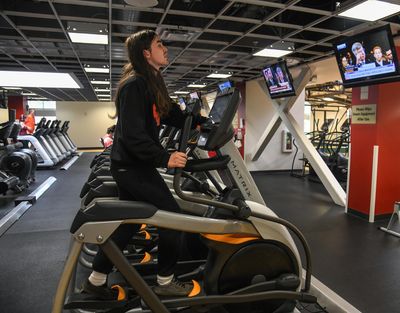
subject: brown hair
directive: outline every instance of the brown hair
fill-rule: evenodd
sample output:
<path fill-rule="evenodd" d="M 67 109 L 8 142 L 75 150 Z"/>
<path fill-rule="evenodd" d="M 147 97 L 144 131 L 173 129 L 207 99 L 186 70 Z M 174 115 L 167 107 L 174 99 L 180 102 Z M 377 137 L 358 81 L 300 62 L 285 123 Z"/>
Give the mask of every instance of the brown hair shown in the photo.
<path fill-rule="evenodd" d="M 148 84 L 150 91 L 155 97 L 155 103 L 159 114 L 162 118 L 167 115 L 171 107 L 171 103 L 165 83 L 160 72 L 150 65 L 145 58 L 143 54 L 143 50 L 151 50 L 151 44 L 157 35 L 155 31 L 151 30 L 142 30 L 131 35 L 126 39 L 125 44 L 127 51 L 129 62 L 125 64 L 121 78 L 119 82 L 115 100 L 116 113 L 114 118 L 118 116 L 118 100 L 121 88 L 128 79 L 135 76 L 140 76 L 144 78 Z"/>

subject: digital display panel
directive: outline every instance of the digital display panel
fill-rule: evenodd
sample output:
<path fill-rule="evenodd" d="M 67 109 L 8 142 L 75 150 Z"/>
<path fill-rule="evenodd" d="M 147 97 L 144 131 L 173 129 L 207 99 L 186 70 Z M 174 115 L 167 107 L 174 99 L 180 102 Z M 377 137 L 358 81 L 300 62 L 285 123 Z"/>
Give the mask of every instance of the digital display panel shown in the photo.
<path fill-rule="evenodd" d="M 295 95 L 295 90 L 293 84 L 292 78 L 288 69 L 285 61 L 280 61 L 280 62 L 264 67 L 262 71 L 269 93 L 272 99 L 291 96 Z"/>
<path fill-rule="evenodd" d="M 389 24 L 363 33 L 340 40 L 334 44 L 334 48 L 337 61 L 342 80 L 345 87 L 354 87 L 400 80 L 399 72 L 399 65 L 394 44 Z"/>

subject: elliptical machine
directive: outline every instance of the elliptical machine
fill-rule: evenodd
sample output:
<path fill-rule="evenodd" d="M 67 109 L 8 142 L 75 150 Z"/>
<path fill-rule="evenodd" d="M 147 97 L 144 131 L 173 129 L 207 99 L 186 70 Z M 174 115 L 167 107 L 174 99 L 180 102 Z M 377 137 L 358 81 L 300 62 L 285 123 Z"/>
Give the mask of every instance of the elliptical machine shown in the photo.
<path fill-rule="evenodd" d="M 12 189 L 16 192 L 20 192 L 28 187 L 35 179 L 35 173 L 37 162 L 36 157 L 32 151 L 28 149 L 22 149 L 24 145 L 20 142 L 7 142 L 10 137 L 13 141 L 17 137 L 18 127 L 14 128 L 15 116 L 15 110 L 9 110 L 9 122 L 2 124 L 3 126 L 0 131 L 0 139 L 2 143 L 0 159 L 0 169 L 7 173 L 9 175 L 18 177 L 19 181 Z"/>
<path fill-rule="evenodd" d="M 304 238 L 297 228 L 288 222 L 279 218 L 264 204 L 239 197 L 228 203 L 190 196 L 181 191 L 180 186 L 182 171 L 176 170 L 173 183 L 176 194 L 184 200 L 210 206 L 205 216 L 197 216 L 167 212 L 143 202 L 101 198 L 93 200 L 78 212 L 71 227 L 72 239 L 69 255 L 57 289 L 52 313 L 62 313 L 66 293 L 84 243 L 98 244 L 120 272 L 144 304 L 134 309 L 135 312 L 149 312 L 166 313 L 173 310 L 198 309 L 204 312 L 218 308 L 220 312 L 262 312 L 266 313 L 293 312 L 296 300 L 313 303 L 317 299 L 310 294 L 311 264 L 309 248 Z M 210 251 L 202 273 L 203 294 L 192 298 L 161 299 L 155 295 L 149 285 L 139 274 L 136 266 L 132 266 L 109 237 L 119 225 L 127 223 L 146 224 L 183 231 L 202 234 L 205 242 Z M 242 182 L 250 182 L 251 176 L 244 173 L 244 164 L 232 141 L 233 131 L 231 124 L 237 109 L 240 98 L 239 92 L 233 88 L 217 96 L 213 107 L 215 116 L 210 113 L 212 120 L 202 126 L 198 142 L 198 146 L 206 150 L 218 150 L 221 158 L 226 158 L 224 151 L 235 148 L 236 153 L 229 162 L 231 171 L 242 172 Z M 301 275 L 302 268 L 300 256 L 288 229 L 292 231 L 300 240 L 305 252 L 306 264 L 306 274 L 303 286 Z M 183 132 L 179 151 L 185 151 L 190 129 L 192 116 L 188 115 Z M 215 162 L 198 160 L 193 168 L 202 171 L 215 170 Z M 130 300 L 121 293 L 120 312 L 128 312 L 123 308 Z M 249 186 L 242 186 L 243 190 L 250 190 Z M 111 308 L 116 312 L 116 302 Z M 190 278 L 190 273 L 184 277 Z"/>

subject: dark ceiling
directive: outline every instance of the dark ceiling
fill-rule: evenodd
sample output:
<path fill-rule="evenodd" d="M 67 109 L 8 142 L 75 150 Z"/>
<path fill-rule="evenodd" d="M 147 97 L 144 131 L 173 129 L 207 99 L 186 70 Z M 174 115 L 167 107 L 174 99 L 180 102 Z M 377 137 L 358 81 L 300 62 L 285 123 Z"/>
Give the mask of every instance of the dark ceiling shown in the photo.
<path fill-rule="evenodd" d="M 261 68 L 274 60 L 270 58 L 256 57 L 252 54 L 268 45 L 282 40 L 294 43 L 295 52 L 286 58 L 290 66 L 311 62 L 332 55 L 332 42 L 343 36 L 347 36 L 367 29 L 372 26 L 390 22 L 396 33 L 400 27 L 400 17 L 397 15 L 372 23 L 337 16 L 341 11 L 362 1 L 302 0 L 232 0 L 160 0 L 155 7 L 134 7 L 126 4 L 124 0 L 0 0 L 0 70 L 17 70 L 73 72 L 83 86 L 83 89 L 41 89 L 29 88 L 29 91 L 52 100 L 77 101 L 98 101 L 93 85 L 89 81 L 93 79 L 103 80 L 112 78 L 112 89 L 116 88 L 122 68 L 126 60 L 124 49 L 124 40 L 131 33 L 146 28 L 153 29 L 163 33 L 163 37 L 169 50 L 170 64 L 164 70 L 164 77 L 170 91 L 187 89 L 186 85 L 200 80 L 208 84 L 207 90 L 215 89 L 218 80 L 206 78 L 210 71 L 229 71 L 233 73 L 232 80 L 237 81 L 251 80 L 259 76 Z M 66 29 L 69 22 L 87 22 L 107 24 L 111 32 L 112 42 L 108 45 L 72 44 L 67 36 Z M 86 73 L 82 68 L 87 64 L 111 67 L 111 74 L 96 74 Z"/>

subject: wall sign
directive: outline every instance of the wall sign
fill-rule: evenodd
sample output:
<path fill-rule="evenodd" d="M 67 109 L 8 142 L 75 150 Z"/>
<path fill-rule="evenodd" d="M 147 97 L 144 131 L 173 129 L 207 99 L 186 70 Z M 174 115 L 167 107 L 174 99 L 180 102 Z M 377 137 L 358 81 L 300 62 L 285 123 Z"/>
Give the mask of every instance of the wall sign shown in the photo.
<path fill-rule="evenodd" d="M 376 124 L 376 104 L 370 104 L 366 105 L 353 105 L 352 108 L 352 124 Z"/>

